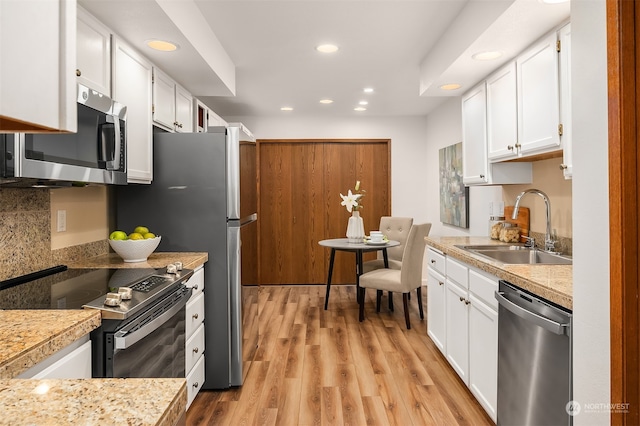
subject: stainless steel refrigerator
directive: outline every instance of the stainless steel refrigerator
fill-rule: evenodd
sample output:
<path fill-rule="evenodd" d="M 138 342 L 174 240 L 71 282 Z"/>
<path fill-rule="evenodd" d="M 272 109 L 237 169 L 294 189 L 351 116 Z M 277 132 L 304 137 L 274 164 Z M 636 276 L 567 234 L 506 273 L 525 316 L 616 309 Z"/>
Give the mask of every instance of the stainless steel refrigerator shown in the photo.
<path fill-rule="evenodd" d="M 257 304 L 257 222 L 257 171 L 255 139 L 247 129 L 239 123 L 226 127 L 210 127 L 206 133 L 154 133 L 153 183 L 149 185 L 128 185 L 116 189 L 116 227 L 128 231 L 140 225 L 145 226 L 163 238 L 156 251 L 207 252 L 209 257 L 205 267 L 205 381 L 202 389 L 222 389 L 242 384 L 257 348 L 258 339 Z"/>

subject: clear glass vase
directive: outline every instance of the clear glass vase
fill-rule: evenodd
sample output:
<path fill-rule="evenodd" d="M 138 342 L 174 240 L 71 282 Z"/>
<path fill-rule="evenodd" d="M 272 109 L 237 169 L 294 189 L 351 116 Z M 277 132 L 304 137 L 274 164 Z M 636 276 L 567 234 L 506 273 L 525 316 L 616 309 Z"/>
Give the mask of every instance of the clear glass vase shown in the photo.
<path fill-rule="evenodd" d="M 363 220 L 360 216 L 360 211 L 354 210 L 351 217 L 349 218 L 348 223 L 346 234 L 349 243 L 361 243 L 364 241 L 365 233 L 364 229 Z"/>

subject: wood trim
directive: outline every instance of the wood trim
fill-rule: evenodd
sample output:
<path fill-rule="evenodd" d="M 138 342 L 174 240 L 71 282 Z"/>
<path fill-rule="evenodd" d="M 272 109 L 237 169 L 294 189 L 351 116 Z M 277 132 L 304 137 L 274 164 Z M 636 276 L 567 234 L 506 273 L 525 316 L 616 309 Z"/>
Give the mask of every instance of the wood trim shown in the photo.
<path fill-rule="evenodd" d="M 611 403 L 629 403 L 628 414 L 611 412 L 611 424 L 635 425 L 640 424 L 640 372 L 638 356 L 640 344 L 639 296 L 638 255 L 638 203 L 639 193 L 638 176 L 639 152 L 637 148 L 639 115 L 636 107 L 640 98 L 639 50 L 638 35 L 636 29 L 640 11 L 635 2 L 623 0 L 607 1 L 607 22 L 609 113 L 609 182 L 610 204 L 610 287 Z"/>
<path fill-rule="evenodd" d="M 258 139 L 257 142 L 262 144 L 271 143 L 352 143 L 356 144 L 369 143 L 382 143 L 391 144 L 391 139 L 374 139 L 368 138 L 366 139 Z"/>

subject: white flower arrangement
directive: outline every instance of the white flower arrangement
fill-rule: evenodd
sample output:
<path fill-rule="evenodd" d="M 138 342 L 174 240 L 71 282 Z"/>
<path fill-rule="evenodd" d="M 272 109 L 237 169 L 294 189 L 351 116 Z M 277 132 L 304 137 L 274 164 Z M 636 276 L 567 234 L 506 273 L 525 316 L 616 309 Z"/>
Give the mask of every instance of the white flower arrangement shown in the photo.
<path fill-rule="evenodd" d="M 342 199 L 341 205 L 346 207 L 347 211 L 350 213 L 354 210 L 356 211 L 362 208 L 361 200 L 364 196 L 366 191 L 360 189 L 360 181 L 356 181 L 354 189 L 355 192 L 352 192 L 350 188 L 346 196 L 341 193 L 340 195 Z"/>

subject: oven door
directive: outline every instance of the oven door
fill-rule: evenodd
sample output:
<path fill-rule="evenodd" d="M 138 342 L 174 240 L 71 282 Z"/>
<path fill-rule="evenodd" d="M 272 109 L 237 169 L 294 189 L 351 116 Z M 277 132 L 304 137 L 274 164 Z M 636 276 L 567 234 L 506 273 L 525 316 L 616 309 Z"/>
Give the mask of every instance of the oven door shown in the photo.
<path fill-rule="evenodd" d="M 106 376 L 124 378 L 134 377 L 143 378 L 185 378 L 185 306 L 193 290 L 183 287 L 131 321 L 124 321 L 122 326 L 116 332 L 107 334 L 105 348 Z"/>

